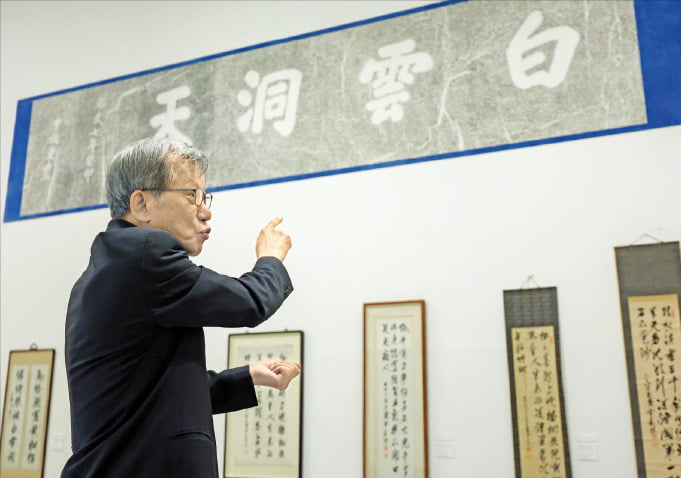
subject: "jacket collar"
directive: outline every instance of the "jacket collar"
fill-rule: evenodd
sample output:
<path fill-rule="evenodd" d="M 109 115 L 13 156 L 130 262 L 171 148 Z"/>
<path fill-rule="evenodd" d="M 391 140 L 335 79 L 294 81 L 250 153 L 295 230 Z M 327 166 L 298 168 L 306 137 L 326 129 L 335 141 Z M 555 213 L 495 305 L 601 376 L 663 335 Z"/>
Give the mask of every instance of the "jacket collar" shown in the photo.
<path fill-rule="evenodd" d="M 109 231 L 121 229 L 131 227 L 136 227 L 135 225 L 123 219 L 118 218 L 120 219 L 114 219 L 109 222 L 107 227 L 107 231 Z"/>

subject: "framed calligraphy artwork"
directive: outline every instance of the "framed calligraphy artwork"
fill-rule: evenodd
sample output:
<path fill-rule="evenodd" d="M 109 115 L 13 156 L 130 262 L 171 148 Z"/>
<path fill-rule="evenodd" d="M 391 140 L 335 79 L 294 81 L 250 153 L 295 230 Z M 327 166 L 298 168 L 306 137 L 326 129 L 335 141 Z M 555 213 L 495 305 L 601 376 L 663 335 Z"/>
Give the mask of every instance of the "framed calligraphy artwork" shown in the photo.
<path fill-rule="evenodd" d="M 0 465 L 0 475 L 6 478 L 43 478 L 46 445 L 54 358 L 55 349 L 42 349 L 32 348 L 28 350 L 10 351 L 4 403 L 0 448 L 1 452 Z"/>
<path fill-rule="evenodd" d="M 681 383 L 679 383 L 681 331 L 679 300 L 681 293 L 681 252 L 678 241 L 663 243 L 627 246 L 615 248 L 616 256 L 630 397 L 632 408 L 632 423 L 639 478 L 665 478 L 676 477 L 681 474 Z"/>
<path fill-rule="evenodd" d="M 511 393 L 515 463 L 516 477 L 521 478 L 569 478 L 571 473 L 566 419 L 562 385 L 557 300 L 557 291 L 555 287 L 511 290 L 504 291 L 504 302 L 506 321 L 506 331 Z"/>
<path fill-rule="evenodd" d="M 300 478 L 302 467 L 302 404 L 303 376 L 301 375 L 291 382 L 286 390 L 279 391 L 272 388 L 256 386 L 256 393 L 259 406 L 252 408 L 226 415 L 224 470 L 224 478 Z M 303 363 L 303 331 L 286 331 L 260 333 L 230 334 L 228 341 L 228 368 L 233 368 L 261 360 L 285 360 Z"/>
<path fill-rule="evenodd" d="M 425 301 L 406 301 L 404 302 L 370 303 L 364 304 L 364 443 L 363 478 L 428 478 L 427 411 L 425 309 Z"/>

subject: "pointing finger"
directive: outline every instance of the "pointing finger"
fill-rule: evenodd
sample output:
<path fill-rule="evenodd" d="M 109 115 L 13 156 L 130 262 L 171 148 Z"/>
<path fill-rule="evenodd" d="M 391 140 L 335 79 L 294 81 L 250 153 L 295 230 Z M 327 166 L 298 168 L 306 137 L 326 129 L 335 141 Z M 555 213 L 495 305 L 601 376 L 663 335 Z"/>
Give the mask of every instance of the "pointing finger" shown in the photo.
<path fill-rule="evenodd" d="M 274 219 L 273 219 L 268 223 L 266 227 L 274 229 L 275 228 L 283 221 L 283 218 L 279 217 L 278 217 Z"/>

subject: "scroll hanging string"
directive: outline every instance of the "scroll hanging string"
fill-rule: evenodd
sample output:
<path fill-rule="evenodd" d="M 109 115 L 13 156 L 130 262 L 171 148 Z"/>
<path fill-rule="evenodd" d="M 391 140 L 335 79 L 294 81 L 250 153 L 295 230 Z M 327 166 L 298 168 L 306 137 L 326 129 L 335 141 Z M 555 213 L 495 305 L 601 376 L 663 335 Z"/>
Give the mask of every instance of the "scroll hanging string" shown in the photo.
<path fill-rule="evenodd" d="M 529 275 L 527 279 L 521 284 L 519 288 L 521 289 L 528 288 L 540 288 L 540 285 L 535 281 L 534 276 L 535 275 Z"/>
<path fill-rule="evenodd" d="M 648 239 L 658 243 L 662 243 L 665 242 L 649 234 L 645 233 L 631 243 L 631 245 L 635 245 L 635 244 L 643 239 Z"/>

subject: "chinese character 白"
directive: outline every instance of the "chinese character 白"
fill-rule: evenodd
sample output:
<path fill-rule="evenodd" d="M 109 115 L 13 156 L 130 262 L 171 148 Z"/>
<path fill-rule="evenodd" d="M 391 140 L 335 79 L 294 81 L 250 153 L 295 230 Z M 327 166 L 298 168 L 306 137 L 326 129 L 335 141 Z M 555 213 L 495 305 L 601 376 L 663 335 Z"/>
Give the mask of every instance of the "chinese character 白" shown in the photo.
<path fill-rule="evenodd" d="M 562 83 L 566 76 L 574 55 L 580 36 L 578 32 L 571 27 L 565 26 L 550 28 L 535 34 L 537 29 L 543 21 L 543 14 L 539 11 L 533 11 L 522 24 L 515 34 L 506 52 L 510 75 L 515 86 L 522 89 L 527 89 L 534 86 L 542 85 L 548 88 L 553 88 Z M 547 55 L 540 51 L 534 51 L 537 47 L 554 42 L 555 46 L 552 60 L 548 68 L 537 68 L 547 60 Z"/>

